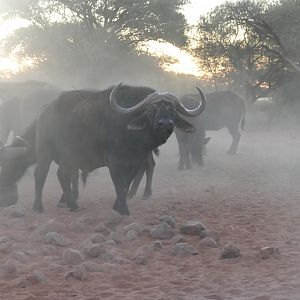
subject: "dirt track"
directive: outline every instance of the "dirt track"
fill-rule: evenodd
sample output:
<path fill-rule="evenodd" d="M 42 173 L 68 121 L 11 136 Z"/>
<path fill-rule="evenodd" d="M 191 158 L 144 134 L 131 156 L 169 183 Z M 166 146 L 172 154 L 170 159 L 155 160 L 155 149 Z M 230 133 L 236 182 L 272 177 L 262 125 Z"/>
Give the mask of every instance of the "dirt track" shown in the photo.
<path fill-rule="evenodd" d="M 198 255 L 182 258 L 170 255 L 172 247 L 168 241 L 163 241 L 163 249 L 153 255 L 146 265 L 138 265 L 132 259 L 135 249 L 152 241 L 149 237 L 144 235 L 135 241 L 124 243 L 114 248 L 124 259 L 123 264 L 118 264 L 103 273 L 90 273 L 87 281 L 79 281 L 75 279 L 64 279 L 64 275 L 72 268 L 66 266 L 52 270 L 51 263 L 59 264 L 64 247 L 57 247 L 52 255 L 43 255 L 38 251 L 44 242 L 36 238 L 35 230 L 51 220 L 60 225 L 59 232 L 72 240 L 71 248 L 77 248 L 94 230 L 95 226 L 103 221 L 111 211 L 115 195 L 107 170 L 100 170 L 98 174 L 89 178 L 86 189 L 81 192 L 81 211 L 74 213 L 55 207 L 61 192 L 54 172 L 48 178 L 44 196 L 44 213 L 39 215 L 31 212 L 31 207 L 33 200 L 33 180 L 31 175 L 24 176 L 20 184 L 20 204 L 26 208 L 26 219 L 17 219 L 0 216 L 0 237 L 5 235 L 14 241 L 13 250 L 22 251 L 29 257 L 25 263 L 19 263 L 17 274 L 2 276 L 0 280 L 0 299 L 60 299 L 121 299 L 134 300 L 154 299 L 169 300 L 234 299 L 279 300 L 300 299 L 300 198 L 300 136 L 286 132 L 271 134 L 267 132 L 258 134 L 250 131 L 245 133 L 241 141 L 239 154 L 231 158 L 225 154 L 229 147 L 230 139 L 226 131 L 210 134 L 213 138 L 209 145 L 204 169 L 196 167 L 187 171 L 177 171 L 177 146 L 173 137 L 161 150 L 162 155 L 158 158 L 153 187 L 154 195 L 150 201 L 140 201 L 141 190 L 138 197 L 128 201 L 132 219 L 125 218 L 119 228 L 132 220 L 148 226 L 159 223 L 159 217 L 163 214 L 167 213 L 176 217 L 178 230 L 180 224 L 187 220 L 199 220 L 209 228 L 219 232 L 221 240 L 219 249 L 199 247 L 199 239 L 195 237 L 187 237 L 188 242 L 194 245 L 199 251 Z M 16 287 L 16 281 L 20 276 L 29 274 L 34 271 L 42 272 L 47 279 L 46 283 L 34 284 L 24 288 Z M 228 242 L 232 242 L 240 248 L 242 254 L 239 258 L 224 260 L 219 259 L 221 247 Z M 261 247 L 270 246 L 279 247 L 282 256 L 280 260 L 273 258 L 262 260 L 256 256 Z M 90 220 L 83 231 L 70 231 L 66 226 L 82 216 L 89 216 Z M 9 254 L 1 254 L 1 264 L 9 258 Z"/>

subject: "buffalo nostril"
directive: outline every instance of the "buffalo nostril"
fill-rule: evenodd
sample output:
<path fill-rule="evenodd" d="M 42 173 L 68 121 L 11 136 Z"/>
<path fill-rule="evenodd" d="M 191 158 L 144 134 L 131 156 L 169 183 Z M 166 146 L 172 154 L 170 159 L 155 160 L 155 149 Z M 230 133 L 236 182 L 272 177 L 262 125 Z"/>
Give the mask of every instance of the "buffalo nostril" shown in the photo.
<path fill-rule="evenodd" d="M 162 119 L 158 121 L 159 128 L 160 127 L 170 128 L 174 127 L 174 122 L 171 120 L 166 119 Z"/>

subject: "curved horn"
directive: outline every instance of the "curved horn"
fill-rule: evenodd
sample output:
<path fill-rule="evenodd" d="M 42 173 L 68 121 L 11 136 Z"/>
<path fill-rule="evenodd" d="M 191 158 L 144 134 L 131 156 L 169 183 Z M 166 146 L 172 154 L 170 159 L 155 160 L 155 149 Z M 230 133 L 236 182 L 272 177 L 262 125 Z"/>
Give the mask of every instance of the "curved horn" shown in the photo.
<path fill-rule="evenodd" d="M 201 102 L 197 108 L 193 109 L 187 109 L 179 100 L 178 110 L 181 114 L 190 117 L 195 117 L 201 114 L 205 108 L 207 102 L 205 94 L 202 92 L 200 88 L 196 87 L 201 97 Z"/>
<path fill-rule="evenodd" d="M 195 117 L 201 114 L 205 108 L 206 104 L 206 97 L 202 91 L 201 92 L 200 88 L 196 87 L 200 94 L 201 98 L 201 102 L 198 107 L 197 107 L 194 109 L 187 109 L 180 101 L 177 97 L 169 93 L 167 93 L 167 98 L 176 104 L 176 108 L 178 112 L 179 112 L 183 115 L 189 117 Z"/>
<path fill-rule="evenodd" d="M 116 112 L 124 114 L 127 114 L 141 110 L 146 104 L 161 98 L 162 96 L 159 94 L 161 93 L 155 92 L 150 94 L 143 100 L 137 104 L 129 108 L 121 107 L 117 102 L 116 96 L 119 88 L 124 84 L 122 83 L 120 83 L 114 87 L 111 92 L 110 97 L 110 105 L 112 109 Z"/>
<path fill-rule="evenodd" d="M 25 155 L 29 152 L 30 148 L 30 146 L 28 142 L 23 138 L 19 136 L 17 136 L 16 139 L 20 141 L 24 144 L 24 147 L 20 147 L 12 146 L 7 145 L 0 148 L 0 161 L 1 163 L 5 161 L 17 158 Z"/>

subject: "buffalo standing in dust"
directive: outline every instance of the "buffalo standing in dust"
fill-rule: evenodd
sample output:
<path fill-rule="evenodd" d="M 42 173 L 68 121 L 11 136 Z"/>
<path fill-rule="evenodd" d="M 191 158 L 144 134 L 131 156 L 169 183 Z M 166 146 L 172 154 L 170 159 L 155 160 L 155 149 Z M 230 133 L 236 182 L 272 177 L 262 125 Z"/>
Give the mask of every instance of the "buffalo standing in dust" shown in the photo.
<path fill-rule="evenodd" d="M 30 146 L 24 155 L 13 160 L 7 160 L 3 165 L 0 176 L 0 187 L 13 186 L 31 164 L 37 162 L 35 173 L 35 200 L 32 208 L 37 211 L 43 211 L 42 196 L 43 188 L 50 165 L 53 160 L 58 163 L 60 167 L 59 180 L 67 202 L 71 210 L 76 210 L 78 205 L 73 193 L 71 185 L 72 177 L 77 173 L 79 169 L 90 172 L 97 168 L 107 166 L 109 170 L 117 195 L 113 208 L 121 214 L 128 215 L 127 196 L 129 186 L 149 153 L 166 142 L 176 126 L 187 132 L 191 132 L 195 129 L 191 124 L 181 118 L 180 113 L 185 116 L 196 117 L 204 110 L 206 102 L 205 95 L 201 92 L 201 102 L 198 107 L 192 110 L 187 110 L 174 95 L 167 93 L 160 93 L 150 88 L 125 86 L 120 85 L 101 91 L 72 91 L 63 93 L 59 98 L 49 105 L 41 112 L 36 125 L 32 125 L 22 137 Z M 20 142 L 16 141 L 10 146 L 14 148 L 20 146 Z M 30 133 L 36 129 L 36 136 Z"/>
<path fill-rule="evenodd" d="M 203 152 L 205 145 L 209 139 L 205 137 L 206 131 L 215 130 L 219 130 L 225 127 L 227 128 L 232 137 L 232 144 L 227 154 L 232 155 L 236 154 L 241 135 L 239 131 L 240 126 L 242 130 L 244 130 L 245 122 L 245 116 L 246 108 L 245 101 L 238 95 L 231 91 L 217 91 L 219 92 L 207 93 L 207 104 L 203 113 L 198 118 L 191 120 L 190 118 L 186 119 L 196 127 L 196 132 L 191 134 L 189 133 L 181 133 L 176 131 L 177 140 L 179 145 L 180 159 L 178 169 L 191 168 L 191 160 L 199 165 L 203 165 Z M 190 94 L 183 96 L 181 100 L 184 105 L 189 108 L 197 106 L 200 100 L 198 94 Z"/>
<path fill-rule="evenodd" d="M 0 105 L 0 117 L 1 139 L 5 144 L 11 131 L 15 136 L 21 135 L 27 128 L 37 117 L 43 107 L 48 104 L 52 102 L 60 95 L 62 91 L 57 88 L 39 88 L 28 95 L 24 97 L 18 97 L 16 96 Z"/>

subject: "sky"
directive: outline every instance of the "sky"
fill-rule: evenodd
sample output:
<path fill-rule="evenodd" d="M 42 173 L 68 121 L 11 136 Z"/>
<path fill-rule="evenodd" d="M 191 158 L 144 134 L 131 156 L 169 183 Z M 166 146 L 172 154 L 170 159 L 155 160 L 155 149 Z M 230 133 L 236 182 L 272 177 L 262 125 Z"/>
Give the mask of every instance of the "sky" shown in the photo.
<path fill-rule="evenodd" d="M 196 66 L 195 61 L 192 56 L 185 52 L 180 50 L 174 46 L 169 44 L 161 44 L 154 42 L 149 46 L 149 52 L 157 55 L 168 54 L 178 59 L 178 62 L 172 65 L 165 66 L 166 71 L 172 71 L 178 73 L 192 74 L 199 76 L 201 75 L 201 70 Z M 196 24 L 200 16 L 206 13 L 216 6 L 221 4 L 225 2 L 225 0 L 191 0 L 191 3 L 182 10 L 186 17 L 189 24 L 192 25 Z M 4 22 L 0 20 L 0 39 L 4 38 L 18 28 L 26 25 L 29 23 L 27 21 L 19 19 L 9 20 L 11 21 Z M 20 65 L 15 57 L 0 57 L 0 73 L 3 73 L 7 74 L 11 72 L 15 73 L 20 69 Z"/>

